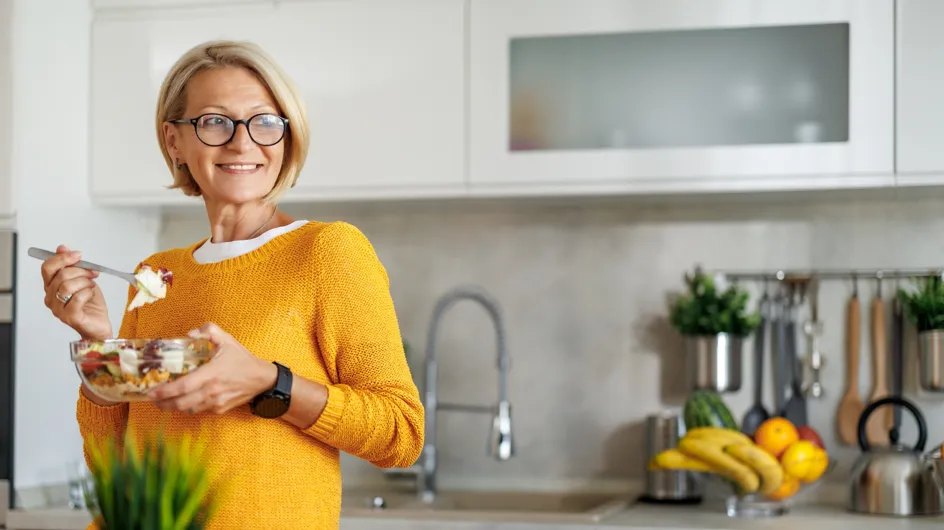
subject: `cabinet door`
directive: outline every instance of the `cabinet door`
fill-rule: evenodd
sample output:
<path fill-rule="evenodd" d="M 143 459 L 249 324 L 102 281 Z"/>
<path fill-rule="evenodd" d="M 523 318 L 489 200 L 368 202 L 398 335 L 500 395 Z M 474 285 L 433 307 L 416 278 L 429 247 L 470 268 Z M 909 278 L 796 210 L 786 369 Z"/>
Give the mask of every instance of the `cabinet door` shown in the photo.
<path fill-rule="evenodd" d="M 92 0 L 93 9 L 151 8 L 178 7 L 184 7 L 188 6 L 195 7 L 211 5 L 239 6 L 245 4 L 274 4 L 273 0 Z"/>
<path fill-rule="evenodd" d="M 122 14 L 112 13 L 95 21 L 93 44 L 93 190 L 99 201 L 118 204 L 183 202 L 181 193 L 163 189 L 171 180 L 158 148 L 152 116 L 162 77 L 184 51 L 197 43 L 214 38 L 250 38 L 270 52 L 295 81 L 306 102 L 312 135 L 308 159 L 296 188 L 290 191 L 286 200 L 320 199 L 325 197 L 410 195 L 434 188 L 463 188 L 463 0 L 353 0 L 342 2 L 285 3 L 275 7 L 167 10 Z"/>
<path fill-rule="evenodd" d="M 93 24 L 91 91 L 91 145 L 92 191 L 98 202 L 122 204 L 162 204 L 183 202 L 187 200 L 179 190 L 166 190 L 172 178 L 160 152 L 154 117 L 158 93 L 164 77 L 171 67 L 186 50 L 203 41 L 219 38 L 238 39 L 259 34 L 260 24 L 274 24 L 273 8 L 248 7 L 206 10 L 172 10 L 96 17 Z"/>
<path fill-rule="evenodd" d="M 898 180 L 900 184 L 944 183 L 944 107 L 941 103 L 944 92 L 944 68 L 941 60 L 944 55 L 944 32 L 941 27 L 944 22 L 944 3 L 939 0 L 898 0 L 897 109 L 897 162 Z"/>
<path fill-rule="evenodd" d="M 628 183 L 656 188 L 768 188 L 775 181 L 849 177 L 848 183 L 869 174 L 891 184 L 893 167 L 893 104 L 894 4 L 892 0 L 553 0 L 470 0 L 470 181 L 473 186 L 515 183 L 545 184 Z"/>
<path fill-rule="evenodd" d="M 460 0 L 353 0 L 341 2 L 287 2 L 279 5 L 277 16 L 282 29 L 269 37 L 271 50 L 294 77 L 306 99 L 312 132 L 310 152 L 303 174 L 291 196 L 347 195 L 408 195 L 435 188 L 461 188 L 464 184 L 464 2 Z"/>

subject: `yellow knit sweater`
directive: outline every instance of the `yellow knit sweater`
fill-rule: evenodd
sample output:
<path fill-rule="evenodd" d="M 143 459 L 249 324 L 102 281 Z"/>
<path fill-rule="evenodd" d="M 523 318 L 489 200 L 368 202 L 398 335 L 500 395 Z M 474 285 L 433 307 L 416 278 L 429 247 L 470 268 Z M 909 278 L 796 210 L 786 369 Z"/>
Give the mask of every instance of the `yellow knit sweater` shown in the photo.
<path fill-rule="evenodd" d="M 152 255 L 145 263 L 170 269 L 175 276 L 166 298 L 125 314 L 119 333 L 120 338 L 179 338 L 208 321 L 216 323 L 257 356 L 286 365 L 297 375 L 328 386 L 327 406 L 312 427 L 303 430 L 281 420 L 254 417 L 245 406 L 222 415 L 163 412 L 148 402 L 99 407 L 79 393 L 77 419 L 83 439 L 122 433 L 126 428 L 136 435 L 151 433 L 162 426 L 169 435 L 209 433 L 207 462 L 214 474 L 225 480 L 230 495 L 224 498 L 210 528 L 233 530 L 317 530 L 339 528 L 341 493 L 339 449 L 381 467 L 407 467 L 417 460 L 424 441 L 424 411 L 405 358 L 386 273 L 367 238 L 350 224 L 310 222 L 270 241 L 247 254 L 216 263 L 200 264 L 191 257 L 201 243 Z"/>

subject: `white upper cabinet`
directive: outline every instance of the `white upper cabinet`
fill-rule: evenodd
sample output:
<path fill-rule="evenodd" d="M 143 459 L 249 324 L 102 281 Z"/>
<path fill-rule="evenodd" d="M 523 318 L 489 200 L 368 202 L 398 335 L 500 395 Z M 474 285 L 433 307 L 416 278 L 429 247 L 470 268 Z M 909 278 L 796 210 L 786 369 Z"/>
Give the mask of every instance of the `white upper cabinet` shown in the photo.
<path fill-rule="evenodd" d="M 92 194 L 98 201 L 125 204 L 163 204 L 181 202 L 187 200 L 179 190 L 166 190 L 173 180 L 159 149 L 155 112 L 160 85 L 169 69 L 186 50 L 202 41 L 219 38 L 244 38 L 248 35 L 266 34 L 259 31 L 260 25 L 277 24 L 272 7 L 244 7 L 206 10 L 168 10 L 137 14 L 117 14 L 96 18 L 93 22 L 91 92 L 91 156 Z"/>
<path fill-rule="evenodd" d="M 279 27 L 266 38 L 275 57 L 287 68 L 305 95 L 312 131 L 310 152 L 303 174 L 293 193 L 300 196 L 348 194 L 377 196 L 418 194 L 439 188 L 462 189 L 465 183 L 464 160 L 464 0 L 351 0 L 341 1 L 282 2 L 278 9 Z"/>
<path fill-rule="evenodd" d="M 893 182 L 894 0 L 470 0 L 470 182 L 472 186 L 519 185 L 629 185 L 659 189 L 762 189 L 804 181 L 807 185 L 844 187 L 843 182 Z"/>
<path fill-rule="evenodd" d="M 307 161 L 297 186 L 289 192 L 288 200 L 320 199 L 324 197 L 395 196 L 419 189 L 463 188 L 464 9 L 462 0 L 352 0 L 341 2 L 290 2 L 272 6 L 115 11 L 96 17 L 93 29 L 92 102 L 92 158 L 93 192 L 98 202 L 116 204 L 166 204 L 184 201 L 181 192 L 163 189 L 172 181 L 159 149 L 153 115 L 162 78 L 180 55 L 195 44 L 215 38 L 250 39 L 269 51 L 295 81 L 305 99 L 311 130 L 311 145 Z"/>
<path fill-rule="evenodd" d="M 274 0 L 91 0 L 94 9 L 123 9 L 146 8 L 182 7 L 195 6 L 224 5 L 228 6 L 248 4 L 266 4 L 270 5 L 274 4 Z"/>
<path fill-rule="evenodd" d="M 940 0 L 898 0 L 897 111 L 897 167 L 899 182 L 944 182 L 944 107 L 942 100 L 944 89 L 944 3 Z"/>

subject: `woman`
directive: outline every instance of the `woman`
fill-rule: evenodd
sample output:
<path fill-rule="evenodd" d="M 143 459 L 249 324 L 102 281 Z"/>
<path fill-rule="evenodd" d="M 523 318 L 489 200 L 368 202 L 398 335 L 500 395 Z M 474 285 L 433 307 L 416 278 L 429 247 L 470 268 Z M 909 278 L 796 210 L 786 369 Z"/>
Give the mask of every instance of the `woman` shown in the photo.
<path fill-rule="evenodd" d="M 418 457 L 424 441 L 424 411 L 405 358 L 385 270 L 365 236 L 350 224 L 297 221 L 277 209 L 274 201 L 295 182 L 306 157 L 309 136 L 304 105 L 290 81 L 264 52 L 252 44 L 217 40 L 190 49 L 169 72 L 159 94 L 156 131 L 176 189 L 205 201 L 210 237 L 187 247 L 159 252 L 144 261 L 153 268 L 164 267 L 174 274 L 165 298 L 125 312 L 118 338 L 206 337 L 220 348 L 212 361 L 185 377 L 152 390 L 149 402 L 127 404 L 103 401 L 81 385 L 76 415 L 84 440 L 122 432 L 148 433 L 162 425 L 170 433 L 209 432 L 208 464 L 225 477 L 228 492 L 212 523 L 216 529 L 337 529 L 341 502 L 340 450 L 385 467 L 409 467 Z M 46 304 L 55 316 L 87 339 L 114 337 L 96 274 L 73 266 L 81 256 L 62 245 L 42 267 Z M 289 397 L 278 392 L 290 387 Z M 130 288 L 129 303 L 137 290 Z"/>

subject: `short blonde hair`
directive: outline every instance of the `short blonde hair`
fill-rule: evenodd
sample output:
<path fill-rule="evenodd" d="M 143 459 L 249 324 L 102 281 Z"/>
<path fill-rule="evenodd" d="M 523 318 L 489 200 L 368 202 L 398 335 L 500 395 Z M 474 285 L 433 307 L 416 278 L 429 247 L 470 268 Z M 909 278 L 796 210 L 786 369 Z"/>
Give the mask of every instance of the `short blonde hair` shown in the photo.
<path fill-rule="evenodd" d="M 173 176 L 173 184 L 168 188 L 181 190 L 187 196 L 200 196 L 201 192 L 188 167 L 184 166 L 179 169 L 167 150 L 162 125 L 169 120 L 181 119 L 187 103 L 187 84 L 197 74 L 214 68 L 227 67 L 239 67 L 247 69 L 259 78 L 273 96 L 281 112 L 289 121 L 288 130 L 284 139 L 286 143 L 282 166 L 273 189 L 264 197 L 266 201 L 273 200 L 295 185 L 306 159 L 309 146 L 309 129 L 305 105 L 291 79 L 267 53 L 255 44 L 243 41 L 215 40 L 197 45 L 185 53 L 170 70 L 163 81 L 157 102 L 156 125 L 160 149 Z"/>

